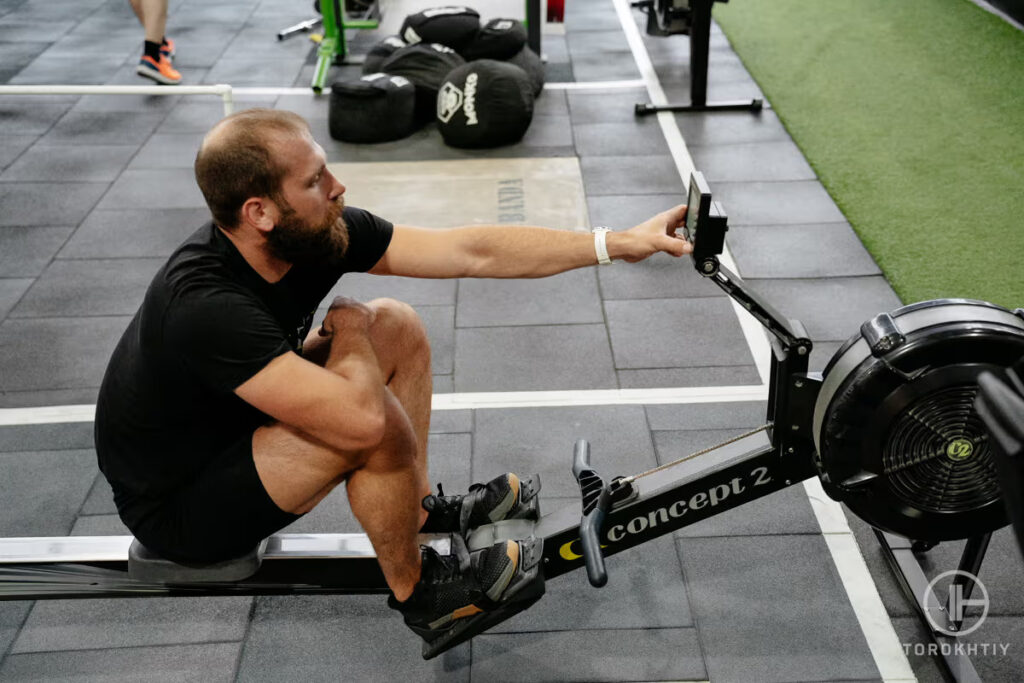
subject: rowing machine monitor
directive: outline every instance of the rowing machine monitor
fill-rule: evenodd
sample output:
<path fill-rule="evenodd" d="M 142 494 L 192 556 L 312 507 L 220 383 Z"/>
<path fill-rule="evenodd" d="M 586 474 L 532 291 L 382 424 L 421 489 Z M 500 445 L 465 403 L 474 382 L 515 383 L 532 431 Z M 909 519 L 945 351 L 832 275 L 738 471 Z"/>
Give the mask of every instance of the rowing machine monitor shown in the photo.
<path fill-rule="evenodd" d="M 727 229 L 727 217 L 718 203 L 713 201 L 707 182 L 702 173 L 695 171 L 691 174 L 688 198 L 688 205 L 684 230 L 685 237 L 693 246 L 692 258 L 696 268 L 702 275 L 709 276 L 714 275 L 719 269 L 718 258 L 724 248 L 725 233 Z"/>

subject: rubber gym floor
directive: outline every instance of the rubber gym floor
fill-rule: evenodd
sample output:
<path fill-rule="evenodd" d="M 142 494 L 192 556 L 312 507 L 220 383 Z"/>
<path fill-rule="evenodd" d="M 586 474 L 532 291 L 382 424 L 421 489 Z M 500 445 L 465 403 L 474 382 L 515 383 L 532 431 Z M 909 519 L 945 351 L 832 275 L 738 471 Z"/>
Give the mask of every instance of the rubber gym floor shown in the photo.
<path fill-rule="evenodd" d="M 792 681 L 945 680 L 934 657 L 914 653 L 926 636 L 882 561 L 876 540 L 857 518 L 837 518 L 812 490 L 800 485 L 610 558 L 608 587 L 593 590 L 581 571 L 552 580 L 537 606 L 431 662 L 421 661 L 418 641 L 378 596 L 93 600 L 0 603 L 0 680 L 333 681 Z M 568 0 L 564 24 L 546 25 L 543 40 L 549 83 L 522 143 L 479 153 L 448 149 L 431 127 L 402 142 L 362 147 L 332 141 L 327 134 L 327 102 L 311 95 L 312 45 L 302 36 L 278 44 L 275 31 L 310 17 L 307 2 L 236 0 L 213 3 L 172 0 L 168 33 L 179 42 L 176 64 L 189 84 L 227 82 L 242 89 L 236 105 L 287 108 L 305 116 L 349 189 L 348 200 L 393 219 L 433 226 L 516 217 L 572 230 L 592 224 L 624 228 L 685 199 L 683 179 L 694 166 L 705 173 L 730 217 L 729 247 L 741 274 L 783 312 L 804 322 L 815 343 L 811 369 L 818 370 L 863 320 L 901 304 L 772 111 L 668 115 L 636 120 L 632 104 L 664 95 L 672 102 L 688 100 L 688 38 L 649 38 L 641 17 L 621 0 Z M 539 281 L 409 281 L 346 276 L 336 290 L 358 298 L 392 296 L 412 302 L 428 326 L 434 350 L 436 406 L 430 445 L 432 478 L 454 491 L 503 471 L 541 472 L 546 510 L 579 503 L 569 470 L 574 439 L 589 438 L 596 467 L 608 475 L 639 473 L 762 424 L 767 345 L 756 328 L 744 327 L 729 300 L 685 261 L 662 257 L 640 264 L 590 268 Z M 107 358 L 162 259 L 207 216 L 190 168 L 200 138 L 223 114 L 217 98 L 195 96 L 6 96 L 0 107 L 0 536 L 125 534 L 95 463 L 91 424 L 75 406 L 92 406 Z M 141 32 L 124 0 L 0 0 L 0 83 L 140 84 L 133 71 Z M 1021 565 L 1007 529 L 996 533 L 981 575 L 992 600 L 988 619 L 966 642 L 989 646 L 972 660 L 985 681 L 1019 680 L 1024 667 L 1024 598 L 1019 590 Z M 716 26 L 711 34 L 710 100 L 760 97 L 757 87 Z M 291 531 L 357 531 L 340 490 Z M 959 546 L 944 543 L 929 554 L 929 573 L 955 568 Z M 351 35 L 355 55 L 386 33 L 386 28 Z M 411 4 L 384 1 L 385 21 L 401 20 Z M 359 72 L 350 66 L 334 69 L 339 77 Z M 482 15 L 500 16 L 490 2 Z"/>

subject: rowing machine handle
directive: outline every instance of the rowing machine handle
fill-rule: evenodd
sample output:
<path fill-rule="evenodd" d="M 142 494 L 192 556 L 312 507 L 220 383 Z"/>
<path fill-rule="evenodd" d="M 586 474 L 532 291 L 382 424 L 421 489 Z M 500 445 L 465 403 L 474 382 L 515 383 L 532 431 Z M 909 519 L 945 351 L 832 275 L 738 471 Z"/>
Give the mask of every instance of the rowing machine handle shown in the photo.
<path fill-rule="evenodd" d="M 581 489 L 583 513 L 580 526 L 580 539 L 589 581 L 595 587 L 603 587 L 607 582 L 607 573 L 601 548 L 600 536 L 610 503 L 610 494 L 603 480 L 590 466 L 589 443 L 585 440 L 580 440 L 575 443 L 573 473 Z"/>

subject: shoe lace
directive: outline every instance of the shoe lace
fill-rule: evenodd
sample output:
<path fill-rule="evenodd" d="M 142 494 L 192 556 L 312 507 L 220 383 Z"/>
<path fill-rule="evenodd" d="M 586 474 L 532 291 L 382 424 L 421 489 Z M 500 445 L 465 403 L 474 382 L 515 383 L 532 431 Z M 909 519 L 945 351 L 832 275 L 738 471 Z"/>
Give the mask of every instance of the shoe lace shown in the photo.
<path fill-rule="evenodd" d="M 464 539 L 458 534 L 451 534 L 451 555 L 440 555 L 434 548 L 427 546 L 423 546 L 425 561 L 430 564 L 430 575 L 432 583 L 448 583 L 459 580 L 467 576 L 471 565 L 469 552 Z"/>

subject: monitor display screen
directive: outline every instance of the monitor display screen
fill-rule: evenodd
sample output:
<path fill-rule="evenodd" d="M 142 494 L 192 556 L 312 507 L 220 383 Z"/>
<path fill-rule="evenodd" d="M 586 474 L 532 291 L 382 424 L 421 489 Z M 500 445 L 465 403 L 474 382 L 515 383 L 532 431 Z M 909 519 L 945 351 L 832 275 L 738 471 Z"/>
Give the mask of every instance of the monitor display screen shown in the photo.
<path fill-rule="evenodd" d="M 686 237 L 689 242 L 694 243 L 697 235 L 698 218 L 700 213 L 701 191 L 697 183 L 691 181 L 689 190 L 688 205 L 686 217 Z"/>

